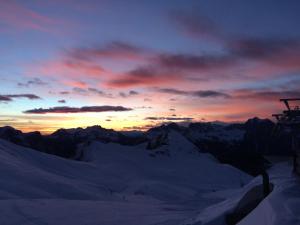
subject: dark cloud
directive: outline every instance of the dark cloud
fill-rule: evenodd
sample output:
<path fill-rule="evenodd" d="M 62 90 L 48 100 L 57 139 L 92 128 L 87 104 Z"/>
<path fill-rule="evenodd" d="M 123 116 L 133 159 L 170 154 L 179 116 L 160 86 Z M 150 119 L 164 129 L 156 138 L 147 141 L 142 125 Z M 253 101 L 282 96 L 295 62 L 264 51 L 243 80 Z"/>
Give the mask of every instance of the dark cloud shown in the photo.
<path fill-rule="evenodd" d="M 203 91 L 197 91 L 191 92 L 192 95 L 198 97 L 202 98 L 211 97 L 221 97 L 228 98 L 231 96 L 229 95 L 228 94 L 216 91 L 209 90 L 205 90 Z"/>
<path fill-rule="evenodd" d="M 68 91 L 62 91 L 58 93 L 62 95 L 67 95 L 71 93 Z"/>
<path fill-rule="evenodd" d="M 198 56 L 200 55 L 184 54 L 160 54 L 156 59 L 157 63 L 161 66 L 167 68 L 173 68 L 183 70 L 208 70 L 218 68 L 222 68 L 232 64 L 233 60 L 231 57 L 225 56 L 221 56 L 211 55 L 213 56 L 206 55 Z"/>
<path fill-rule="evenodd" d="M 129 96 L 134 96 L 140 94 L 138 92 L 134 91 L 130 90 L 132 91 L 130 91 L 127 93 L 123 92 L 119 92 L 119 95 L 124 98 L 131 97 Z"/>
<path fill-rule="evenodd" d="M 268 38 L 264 39 L 243 39 L 232 41 L 232 42 L 228 44 L 229 49 L 231 52 L 233 54 L 243 58 L 258 59 L 262 59 L 275 57 L 280 56 L 285 53 L 288 52 L 292 53 L 290 52 L 300 49 L 300 42 L 299 40 L 289 39 L 273 39 Z"/>
<path fill-rule="evenodd" d="M 88 93 L 88 90 L 83 88 L 75 87 L 71 90 L 74 92 L 74 93 L 84 95 Z"/>
<path fill-rule="evenodd" d="M 181 95 L 189 95 L 189 92 L 188 91 L 184 91 L 172 88 L 160 88 L 156 89 L 158 92 L 170 94 Z"/>
<path fill-rule="evenodd" d="M 156 72 L 154 67 L 148 66 L 141 66 L 128 72 L 128 75 L 132 76 L 132 77 L 137 79 L 142 78 L 150 78 L 150 79 L 154 77 L 155 76 L 157 72 Z"/>
<path fill-rule="evenodd" d="M 31 100 L 36 99 L 42 99 L 38 96 L 33 94 L 16 94 L 12 95 L 6 95 L 7 97 L 12 98 L 26 98 Z"/>
<path fill-rule="evenodd" d="M 129 93 L 129 95 L 137 95 L 140 94 L 136 91 L 131 90 Z"/>
<path fill-rule="evenodd" d="M 119 95 L 124 98 L 128 97 L 126 93 L 122 92 L 119 92 Z"/>
<path fill-rule="evenodd" d="M 88 88 L 88 92 L 89 91 L 96 94 L 100 95 L 104 95 L 106 94 L 102 91 L 98 89 L 94 88 Z"/>
<path fill-rule="evenodd" d="M 31 100 L 42 99 L 38 96 L 33 94 L 16 94 L 12 95 L 0 95 L 0 101 L 11 101 L 15 98 L 26 98 Z"/>
<path fill-rule="evenodd" d="M 144 82 L 141 82 L 143 81 L 135 78 L 133 78 L 126 76 L 125 76 L 119 79 L 109 80 L 107 83 L 108 86 L 117 87 L 123 87 L 139 85 L 144 84 Z"/>
<path fill-rule="evenodd" d="M 107 83 L 108 86 L 117 87 L 123 88 L 122 87 L 140 86 L 155 85 L 163 83 L 170 82 L 170 77 L 174 77 L 178 75 L 175 73 L 168 73 L 168 71 L 163 71 L 163 69 L 158 65 L 154 64 L 152 65 L 148 65 L 140 66 L 134 69 L 124 73 L 124 74 L 116 79 L 109 80 Z"/>
<path fill-rule="evenodd" d="M 163 54 L 157 54 L 152 56 L 148 65 L 140 66 L 123 74 L 116 79 L 108 80 L 107 83 L 108 86 L 119 87 L 144 86 L 155 85 L 165 83 L 176 82 L 184 80 L 191 80 L 206 81 L 213 78 L 216 79 L 224 78 L 224 73 L 214 73 L 213 77 L 208 76 L 208 73 L 233 68 L 237 63 L 237 58 L 231 54 L 217 55 L 206 55 L 184 54 L 175 54 L 165 53 Z M 231 74 L 230 76 L 235 76 Z"/>
<path fill-rule="evenodd" d="M 224 68 L 237 69 L 243 66 L 245 62 L 249 62 L 253 61 L 258 62 L 265 63 L 264 68 L 257 68 L 256 71 L 266 71 L 272 67 L 275 67 L 281 69 L 287 73 L 300 71 L 300 43 L 299 39 L 287 38 L 285 36 L 264 38 L 241 36 L 238 37 L 226 34 L 222 28 L 208 17 L 200 14 L 199 11 L 178 11 L 175 13 L 171 13 L 171 19 L 178 28 L 185 33 L 191 34 L 195 37 L 199 38 L 203 37 L 212 39 L 218 42 L 223 47 L 225 55 L 221 59 L 218 55 L 212 56 L 204 55 L 202 60 L 201 57 L 183 59 L 177 59 L 173 57 L 167 60 L 163 59 L 162 62 L 167 65 L 179 65 L 176 67 L 181 68 L 190 69 L 195 68 L 204 70 L 205 69 Z M 201 77 L 193 77 L 188 79 L 202 79 L 206 77 L 199 76 Z M 230 78 L 230 72 L 225 75 Z M 222 78 L 214 76 L 215 79 Z M 252 71 L 252 76 L 256 76 L 255 75 Z"/>
<path fill-rule="evenodd" d="M 189 121 L 194 119 L 195 118 L 187 117 L 146 117 L 145 120 L 155 120 L 155 121 L 157 120 L 162 121 L 160 120 L 175 121 Z"/>
<path fill-rule="evenodd" d="M 72 89 L 73 93 L 83 95 L 89 96 L 90 95 L 95 95 L 103 97 L 112 98 L 113 98 L 113 95 L 109 93 L 107 93 L 101 90 L 94 88 L 83 88 L 75 87 Z"/>
<path fill-rule="evenodd" d="M 235 98 L 246 99 L 252 99 L 265 101 L 266 100 L 275 100 L 273 101 L 283 98 L 291 98 L 300 97 L 300 91 L 298 90 L 282 91 L 266 90 L 259 90 L 245 89 L 235 90 L 234 96 Z"/>
<path fill-rule="evenodd" d="M 9 97 L 2 95 L 0 95 L 0 101 L 5 101 L 6 102 L 11 101 L 13 100 Z"/>
<path fill-rule="evenodd" d="M 113 112 L 126 111 L 130 111 L 133 109 L 120 106 L 110 106 L 107 105 L 103 106 L 86 106 L 78 108 L 76 107 L 67 107 L 69 106 L 63 107 L 59 107 L 45 108 L 47 109 L 41 108 L 24 111 L 24 113 L 31 114 L 37 114 L 56 113 L 78 113 L 97 112 Z"/>
<path fill-rule="evenodd" d="M 170 13 L 170 17 L 171 21 L 185 33 L 191 34 L 198 38 L 208 38 L 216 40 L 221 43 L 230 54 L 236 55 L 241 57 L 245 57 L 253 59 L 258 59 L 273 56 L 281 53 L 284 51 L 294 49 L 295 47 L 299 49 L 300 43 L 299 39 L 291 39 L 276 37 L 278 38 L 258 38 L 238 37 L 230 36 L 226 35 L 223 29 L 211 19 L 209 17 L 201 15 L 198 11 L 178 11 Z"/>
<path fill-rule="evenodd" d="M 64 103 L 62 104 L 66 103 L 66 100 L 62 99 L 63 100 L 58 100 L 58 103 Z"/>
<path fill-rule="evenodd" d="M 42 79 L 36 78 L 31 79 L 33 80 L 28 80 L 28 81 L 23 83 L 21 82 L 20 82 L 16 84 L 20 87 L 28 87 L 32 85 L 41 86 L 47 85 L 48 83 L 41 80 Z"/>
<path fill-rule="evenodd" d="M 272 39 L 249 39 L 243 38 L 223 41 L 224 52 L 221 54 L 173 54 L 167 53 L 153 54 L 147 65 L 140 66 L 123 74 L 116 79 L 107 80 L 107 86 L 119 87 L 142 86 L 148 86 L 169 83 L 174 83 L 184 81 L 195 81 L 204 82 L 209 80 L 232 79 L 240 79 L 248 77 L 264 76 L 272 76 L 279 69 L 284 73 L 300 71 L 300 41 L 294 40 Z M 252 62 L 264 64 L 254 64 L 254 67 L 249 68 L 245 65 Z M 245 73 L 240 73 L 241 70 L 245 70 Z"/>
<path fill-rule="evenodd" d="M 125 42 L 123 42 L 115 41 L 103 46 L 95 46 L 87 48 L 78 48 L 72 49 L 67 51 L 67 56 L 74 59 L 79 60 L 93 60 L 96 58 L 104 58 L 125 59 L 138 59 L 140 58 L 142 53 L 143 53 L 143 49 Z"/>
<path fill-rule="evenodd" d="M 87 90 L 90 94 L 94 94 L 104 97 L 111 98 L 113 97 L 112 94 L 104 92 L 104 91 L 94 88 L 88 88 Z"/>
<path fill-rule="evenodd" d="M 171 94 L 188 96 L 192 96 L 202 98 L 215 97 L 219 97 L 228 98 L 231 96 L 225 93 L 211 90 L 187 91 L 186 91 L 170 88 L 157 88 L 156 91 L 163 93 Z"/>

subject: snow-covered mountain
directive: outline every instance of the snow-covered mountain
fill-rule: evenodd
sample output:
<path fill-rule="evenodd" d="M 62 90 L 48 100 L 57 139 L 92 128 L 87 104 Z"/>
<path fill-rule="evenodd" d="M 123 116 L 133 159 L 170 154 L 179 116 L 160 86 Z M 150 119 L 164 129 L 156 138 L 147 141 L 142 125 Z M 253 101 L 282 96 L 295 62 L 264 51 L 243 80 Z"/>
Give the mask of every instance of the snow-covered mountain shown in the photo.
<path fill-rule="evenodd" d="M 260 154 L 276 154 L 287 155 L 291 153 L 285 150 L 290 141 L 287 135 L 280 133 L 275 136 L 274 131 L 275 125 L 271 120 L 254 118 L 244 123 L 236 124 L 214 123 L 206 122 L 196 123 L 192 123 L 187 127 L 180 126 L 174 123 L 152 128 L 146 132 L 139 132 L 135 131 L 129 132 L 120 132 L 109 129 L 102 128 L 101 126 L 95 126 L 84 128 L 64 129 L 60 129 L 49 135 L 42 135 L 38 132 L 24 133 L 11 127 L 4 127 L 0 128 L 0 138 L 7 140 L 20 145 L 48 153 L 57 155 L 68 158 L 72 158 L 76 153 L 74 150 L 78 144 L 97 140 L 105 143 L 112 142 L 127 145 L 134 145 L 151 141 L 156 137 L 172 130 L 178 131 L 196 145 L 203 152 L 209 152 L 215 155 L 222 154 L 226 151 L 236 150 L 256 152 Z M 61 146 L 62 142 L 66 146 Z"/>
<path fill-rule="evenodd" d="M 127 132 L 120 132 L 98 126 L 84 128 L 66 129 L 60 129 L 49 135 L 42 135 L 38 132 L 23 133 L 10 127 L 6 127 L 0 128 L 0 138 L 10 141 L 16 144 L 43 152 L 71 159 L 82 160 L 82 155 L 81 146 L 87 145 L 93 141 L 98 141 L 104 143 L 118 143 L 122 145 L 134 146 L 143 143 L 147 143 L 147 149 L 151 149 L 162 154 L 168 152 L 154 150 L 165 144 L 165 140 L 168 134 L 172 131 L 178 132 L 185 137 L 196 146 L 200 152 L 206 152 L 215 156 L 220 162 L 232 165 L 252 175 L 256 175 L 269 166 L 268 162 L 264 159 L 263 155 L 291 155 L 290 149 L 291 141 L 290 135 L 281 132 L 274 135 L 275 124 L 269 120 L 265 119 L 252 118 L 245 123 L 237 124 L 227 124 L 218 122 L 214 123 L 191 123 L 187 128 L 174 123 L 152 128 L 146 132 L 139 132 L 135 131 Z"/>
<path fill-rule="evenodd" d="M 93 126 L 93 127 L 69 129 L 60 129 L 52 134 L 48 135 L 42 135 L 38 132 L 22 133 L 22 132 L 11 127 L 4 127 L 0 128 L 0 138 L 10 141 L 14 143 L 25 147 L 29 147 L 35 150 L 63 157 L 81 160 L 75 157 L 79 154 L 77 154 L 77 146 L 83 143 L 87 143 L 95 140 L 100 141 L 104 143 L 113 142 L 119 143 L 125 145 L 135 145 L 146 141 L 145 137 L 142 132 L 138 135 L 133 135 L 129 133 L 118 132 L 110 129 L 105 129 L 100 126 Z"/>
<path fill-rule="evenodd" d="M 132 146 L 115 143 L 105 143 L 96 141 L 80 146 L 82 153 L 82 161 L 71 160 L 43 153 L 11 143 L 0 139 L 0 169 L 1 173 L 0 186 L 0 224 L 10 225 L 15 224 L 84 224 L 107 225 L 114 224 L 135 225 L 160 224 L 171 225 L 179 224 L 194 215 L 201 209 L 225 199 L 221 197 L 206 197 L 213 192 L 241 188 L 251 180 L 250 176 L 228 165 L 221 164 L 211 155 L 204 153 L 199 153 L 198 148 L 177 131 L 170 131 L 165 139 L 166 144 L 155 149 L 147 149 L 147 142 Z"/>

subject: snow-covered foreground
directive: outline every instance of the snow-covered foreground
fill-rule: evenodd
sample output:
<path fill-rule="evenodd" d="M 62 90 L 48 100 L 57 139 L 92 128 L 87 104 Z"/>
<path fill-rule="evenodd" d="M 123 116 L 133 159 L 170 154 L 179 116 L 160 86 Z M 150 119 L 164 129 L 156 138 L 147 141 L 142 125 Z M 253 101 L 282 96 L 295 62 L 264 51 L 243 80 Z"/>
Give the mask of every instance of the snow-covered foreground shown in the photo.
<path fill-rule="evenodd" d="M 213 195 L 221 190 L 237 189 L 248 183 L 251 177 L 230 166 L 220 164 L 210 155 L 198 153 L 197 148 L 177 132 L 170 132 L 167 144 L 154 151 L 147 150 L 144 144 L 134 147 L 95 142 L 84 148 L 86 162 L 65 159 L 21 147 L 0 139 L 0 171 L 1 175 L 0 184 L 0 225 L 13 224 L 86 224 L 109 225 L 113 224 L 134 225 L 160 224 L 170 225 L 181 224 L 189 218 L 197 216 L 198 212 L 206 207 L 224 200 L 227 197 Z"/>
<path fill-rule="evenodd" d="M 170 132 L 166 145 L 154 150 L 146 150 L 145 144 L 133 147 L 95 142 L 88 146 L 83 146 L 85 162 L 68 160 L 21 147 L 0 139 L 0 224 L 92 224 L 109 225 L 113 224 L 144 225 L 225 225 L 225 215 L 232 212 L 242 197 L 253 187 L 261 183 L 260 176 L 254 179 L 236 169 L 226 165 L 221 165 L 210 155 L 198 153 L 197 149 L 179 133 Z M 282 163 L 273 167 L 269 172 L 271 181 L 274 185 L 274 191 L 265 199 L 245 218 L 238 225 L 291 225 L 300 224 L 300 199 L 299 178 L 294 176 L 291 172 L 291 165 L 287 163 Z"/>
<path fill-rule="evenodd" d="M 212 156 L 205 154 L 200 154 L 194 145 L 177 132 L 171 132 L 168 137 L 166 145 L 154 150 L 146 150 L 145 143 L 135 147 L 95 142 L 87 146 L 82 146 L 83 154 L 85 161 L 68 160 L 21 147 L 0 139 L 0 225 L 36 224 L 109 225 L 121 224 L 126 225 L 225 225 L 225 216 L 234 210 L 238 203 L 251 188 L 261 183 L 261 177 L 252 178 L 240 171 L 230 166 L 219 164 Z M 299 178 L 294 176 L 291 172 L 291 165 L 287 163 L 278 163 L 269 172 L 271 181 L 274 185 L 274 191 L 257 206 L 250 214 L 240 221 L 239 225 L 293 225 L 300 224 L 300 199 Z"/>
<path fill-rule="evenodd" d="M 252 178 L 231 166 L 219 164 L 214 158 L 207 154 L 200 154 L 194 145 L 177 132 L 171 132 L 168 137 L 166 145 L 154 150 L 146 150 L 146 143 L 135 147 L 116 144 L 106 144 L 95 142 L 86 146 L 82 146 L 84 161 L 68 160 L 21 147 L 0 139 L 0 225 L 38 224 L 113 225 L 119 224 L 126 225 L 225 225 L 225 216 L 233 211 L 239 202 L 248 191 L 255 186 L 261 184 L 261 177 Z M 274 185 L 274 191 L 257 206 L 250 214 L 240 221 L 239 225 L 293 225 L 300 224 L 300 179 L 291 173 L 291 165 L 287 163 L 278 163 L 269 172 L 271 181 Z"/>
<path fill-rule="evenodd" d="M 248 215 L 237 224 L 241 225 L 300 225 L 300 178 L 296 175 L 292 173 L 292 164 L 287 162 L 285 163 L 279 163 L 271 168 L 268 172 L 270 176 L 270 181 L 274 186 L 273 191 Z M 234 210 L 238 203 L 247 192 L 252 188 L 262 183 L 262 177 L 257 177 L 242 188 L 235 190 L 231 190 L 221 191 L 209 194 L 207 196 L 223 196 L 226 200 L 208 207 L 204 210 L 200 209 L 198 215 L 195 216 L 188 219 L 179 225 L 226 225 L 225 219 L 226 215 Z"/>
<path fill-rule="evenodd" d="M 259 225 L 300 225 L 300 179 L 298 175 L 292 174 L 292 166 L 287 163 L 283 163 L 275 166 L 268 172 L 271 174 L 271 181 L 274 185 L 274 189 L 272 193 L 254 210 L 242 221 L 238 225 L 250 225 L 254 224 Z"/>

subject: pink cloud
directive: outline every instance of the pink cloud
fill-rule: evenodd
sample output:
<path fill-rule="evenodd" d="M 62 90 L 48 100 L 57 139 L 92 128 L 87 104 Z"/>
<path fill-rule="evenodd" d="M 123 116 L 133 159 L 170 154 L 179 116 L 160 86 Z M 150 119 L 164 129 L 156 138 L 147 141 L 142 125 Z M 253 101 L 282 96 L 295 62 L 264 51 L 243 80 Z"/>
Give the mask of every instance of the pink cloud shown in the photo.
<path fill-rule="evenodd" d="M 65 85 L 77 88 L 87 88 L 88 86 L 89 85 L 85 82 L 81 81 L 70 81 L 66 80 L 68 81 L 62 81 L 62 83 L 67 84 Z"/>
<path fill-rule="evenodd" d="M 135 86 L 140 86 L 144 87 L 156 85 L 161 85 L 169 83 L 173 83 L 173 84 L 181 80 L 183 80 L 182 79 L 179 74 L 175 73 L 170 73 L 167 71 L 157 71 L 154 69 L 145 67 L 141 67 L 122 74 L 117 75 L 110 79 L 107 79 L 105 83 L 106 86 L 116 88 L 125 88 Z"/>
<path fill-rule="evenodd" d="M 263 118 L 270 118 L 273 113 L 280 109 L 280 105 L 276 101 L 264 102 L 258 102 L 254 100 L 248 100 L 242 100 L 228 101 L 222 104 L 215 104 L 211 105 L 207 104 L 204 106 L 194 108 L 185 112 L 193 115 L 195 114 L 199 115 L 199 118 L 204 118 L 209 121 L 220 120 L 225 122 L 240 121 L 244 121 L 250 118 L 257 116 Z"/>
<path fill-rule="evenodd" d="M 35 73 L 39 73 L 45 76 L 55 77 L 63 79 L 74 78 L 100 78 L 106 71 L 100 66 L 95 64 L 84 62 L 78 61 L 76 62 L 57 59 L 52 61 L 44 62 L 30 66 L 29 71 Z"/>
<path fill-rule="evenodd" d="M 14 0 L 10 0 L 8 1 L 4 0 L 0 0 L 1 7 L 0 8 L 0 24 L 7 26 L 1 30 L 7 31 L 12 27 L 19 29 L 26 30 L 36 30 L 44 32 L 52 32 L 56 33 L 59 32 L 58 27 L 63 25 L 65 29 L 67 25 L 66 22 L 58 19 L 51 18 L 26 6 L 25 5 Z"/>
<path fill-rule="evenodd" d="M 120 42 L 113 42 L 101 47 L 89 48 L 74 48 L 66 51 L 57 59 L 37 65 L 38 73 L 48 76 L 56 77 L 67 82 L 75 87 L 84 87 L 71 82 L 75 80 L 85 81 L 92 80 L 102 84 L 107 87 L 112 88 L 145 87 L 164 85 L 186 84 L 209 85 L 221 85 L 222 83 L 244 83 L 248 81 L 254 81 L 270 79 L 279 75 L 300 71 L 300 42 L 291 40 L 245 40 L 237 40 L 233 43 L 228 43 L 228 52 L 221 55 L 217 54 L 208 55 L 206 54 L 183 54 L 157 53 L 150 51 L 128 44 Z M 121 61 L 135 60 L 140 60 L 139 65 L 130 70 L 115 72 L 111 62 L 117 65 Z M 110 61 L 110 66 L 104 69 L 102 60 Z"/>

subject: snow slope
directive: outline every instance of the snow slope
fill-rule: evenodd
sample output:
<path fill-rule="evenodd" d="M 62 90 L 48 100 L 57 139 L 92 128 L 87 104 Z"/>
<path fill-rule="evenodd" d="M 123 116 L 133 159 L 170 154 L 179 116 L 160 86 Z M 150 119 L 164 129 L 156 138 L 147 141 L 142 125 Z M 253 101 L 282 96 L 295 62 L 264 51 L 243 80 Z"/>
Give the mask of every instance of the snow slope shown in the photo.
<path fill-rule="evenodd" d="M 272 167 L 268 172 L 270 177 L 270 181 L 274 186 L 273 190 L 254 210 L 238 223 L 238 225 L 300 225 L 300 194 L 299 183 L 300 185 L 299 177 L 292 173 L 292 164 L 287 162 L 285 163 L 279 163 Z M 207 194 L 207 197 L 213 197 L 221 196 L 226 199 L 226 200 L 210 206 L 205 209 L 199 209 L 198 215 L 187 219 L 179 225 L 226 225 L 225 218 L 227 214 L 232 212 L 239 202 L 248 191 L 254 187 L 262 183 L 261 177 L 257 177 L 240 189 L 220 191 L 213 193 Z"/>
<path fill-rule="evenodd" d="M 196 215 L 200 209 L 221 201 L 225 197 L 212 194 L 222 190 L 240 188 L 252 178 L 229 165 L 222 165 L 209 155 L 199 153 L 194 145 L 177 132 L 173 131 L 168 135 L 166 144 L 154 150 L 146 150 L 146 144 L 135 146 L 124 146 L 112 143 L 107 144 L 95 142 L 87 146 L 81 146 L 86 162 L 69 160 L 15 145 L 0 139 L 0 224 L 6 225 L 15 224 L 85 224 L 110 225 L 114 224 L 133 225 L 159 225 L 176 225 Z"/>
<path fill-rule="evenodd" d="M 271 180 L 275 185 L 274 191 L 254 210 L 242 221 L 238 225 L 251 225 L 255 223 L 257 225 L 300 225 L 300 182 L 299 177 L 291 173 L 292 169 L 291 165 L 284 163 L 276 166 L 270 170 Z"/>

